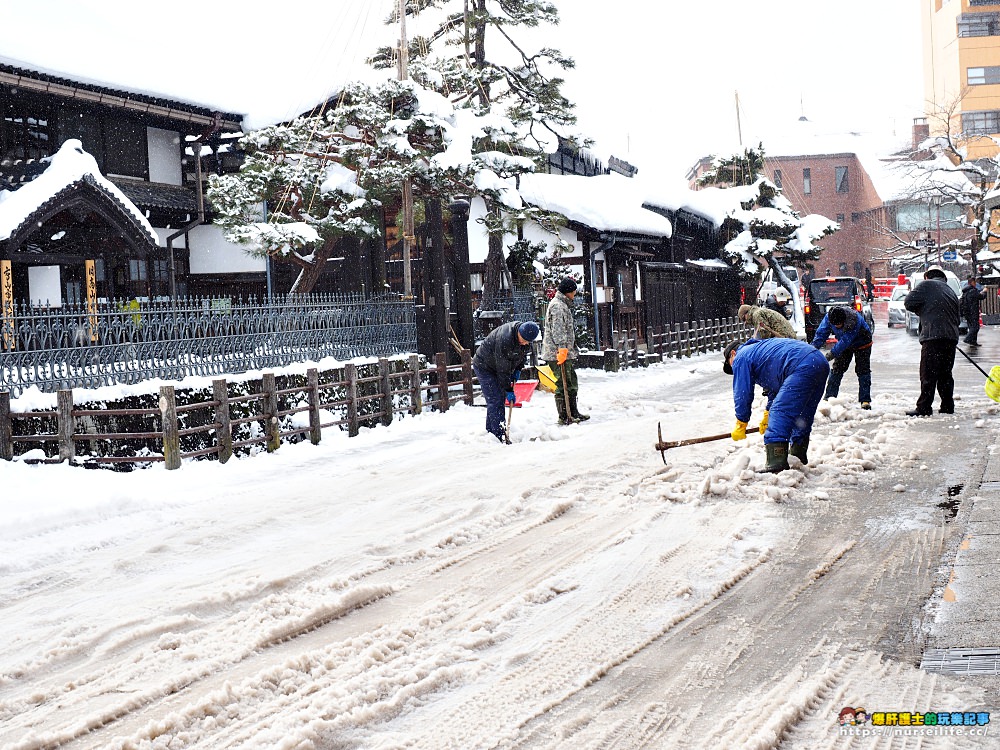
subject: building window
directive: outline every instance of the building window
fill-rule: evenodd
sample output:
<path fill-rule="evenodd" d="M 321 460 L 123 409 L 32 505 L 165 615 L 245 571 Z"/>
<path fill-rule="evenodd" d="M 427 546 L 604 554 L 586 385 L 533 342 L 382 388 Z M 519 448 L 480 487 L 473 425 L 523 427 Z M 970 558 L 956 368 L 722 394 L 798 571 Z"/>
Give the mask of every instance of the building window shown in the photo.
<path fill-rule="evenodd" d="M 848 167 L 844 166 L 839 166 L 835 168 L 835 184 L 837 193 L 849 193 Z"/>
<path fill-rule="evenodd" d="M 1000 66 L 991 66 L 987 67 L 967 68 L 967 82 L 969 86 L 980 85 L 996 84 L 1000 83 Z"/>
<path fill-rule="evenodd" d="M 851 222 L 853 223 L 857 223 L 861 221 L 861 214 L 858 212 L 852 212 L 851 215 Z"/>
<path fill-rule="evenodd" d="M 958 30 L 958 37 L 1000 36 L 1000 13 L 970 13 L 960 15 L 957 22 Z"/>
<path fill-rule="evenodd" d="M 10 101 L 4 103 L 2 118 L 0 122 L 0 158 L 17 160 L 38 159 L 51 155 L 56 145 L 51 130 L 51 122 L 47 112 L 36 105 L 27 103 L 13 96 Z"/>
<path fill-rule="evenodd" d="M 803 194 L 811 194 L 811 172 L 810 168 L 803 168 Z"/>
<path fill-rule="evenodd" d="M 130 280 L 134 281 L 145 280 L 147 279 L 147 263 L 143 260 L 129 260 L 129 268 Z"/>
<path fill-rule="evenodd" d="M 998 5 L 998 0 L 969 0 L 969 7 L 978 6 Z"/>
<path fill-rule="evenodd" d="M 777 188 L 780 189 L 782 188 L 782 175 L 780 170 L 774 170 L 774 183 Z"/>
<path fill-rule="evenodd" d="M 1000 133 L 1000 111 L 995 110 L 991 111 L 969 112 L 962 114 L 961 119 L 963 133 L 967 135 Z"/>
<path fill-rule="evenodd" d="M 169 261 L 164 259 L 154 259 L 152 262 L 153 281 L 164 282 L 169 280 Z"/>
<path fill-rule="evenodd" d="M 605 265 L 604 261 L 595 261 L 595 284 L 601 286 L 605 286 Z"/>
<path fill-rule="evenodd" d="M 838 224 L 843 224 L 845 220 L 845 214 L 839 212 L 836 216 L 836 220 Z"/>

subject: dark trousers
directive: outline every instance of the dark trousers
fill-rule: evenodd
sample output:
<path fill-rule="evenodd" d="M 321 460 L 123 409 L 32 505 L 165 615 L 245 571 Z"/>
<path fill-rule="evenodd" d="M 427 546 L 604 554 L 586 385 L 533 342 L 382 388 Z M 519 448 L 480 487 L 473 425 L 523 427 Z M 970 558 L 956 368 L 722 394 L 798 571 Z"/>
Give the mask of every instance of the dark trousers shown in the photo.
<path fill-rule="evenodd" d="M 968 329 L 967 334 L 964 340 L 966 344 L 974 345 L 978 345 L 978 335 L 980 328 L 979 315 L 977 314 L 967 319 Z"/>
<path fill-rule="evenodd" d="M 474 367 L 487 408 L 486 417 L 486 430 L 494 435 L 503 443 L 506 433 L 506 421 L 504 415 L 504 409 L 508 387 L 508 383 L 501 384 L 494 373 L 480 368 Z"/>
<path fill-rule="evenodd" d="M 954 412 L 954 381 L 952 373 L 958 341 L 947 339 L 932 339 L 921 343 L 921 356 L 919 370 L 921 390 L 916 405 L 916 410 L 919 414 L 928 415 L 933 414 L 933 404 L 935 389 L 940 396 L 940 410 L 946 412 Z"/>
<path fill-rule="evenodd" d="M 833 361 L 830 374 L 826 388 L 825 398 L 829 399 L 838 396 L 843 376 L 849 368 L 853 358 L 859 385 L 859 403 L 871 402 L 871 356 L 872 346 L 856 350 L 849 349 L 841 354 Z"/>

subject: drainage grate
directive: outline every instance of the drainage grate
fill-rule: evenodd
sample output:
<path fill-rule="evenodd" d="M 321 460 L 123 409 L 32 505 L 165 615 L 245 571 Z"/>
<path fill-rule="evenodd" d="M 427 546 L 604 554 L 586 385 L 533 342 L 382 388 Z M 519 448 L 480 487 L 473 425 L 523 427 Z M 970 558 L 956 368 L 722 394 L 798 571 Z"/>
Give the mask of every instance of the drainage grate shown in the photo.
<path fill-rule="evenodd" d="M 992 647 L 990 648 L 971 648 L 929 649 L 923 653 L 920 668 L 928 672 L 976 675 L 1000 675 L 1000 648 Z"/>

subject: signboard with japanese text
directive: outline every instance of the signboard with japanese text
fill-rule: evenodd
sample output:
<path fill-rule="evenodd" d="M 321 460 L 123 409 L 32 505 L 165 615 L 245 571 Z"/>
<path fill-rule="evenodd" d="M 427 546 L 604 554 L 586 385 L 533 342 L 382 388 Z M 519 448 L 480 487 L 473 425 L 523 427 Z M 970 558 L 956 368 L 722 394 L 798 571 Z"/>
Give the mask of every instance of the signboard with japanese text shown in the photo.
<path fill-rule="evenodd" d="M 96 269 L 95 261 L 88 258 L 85 262 L 86 294 L 88 315 L 88 319 L 90 330 L 90 340 L 93 344 L 97 339 L 97 330 L 98 326 L 97 311 L 97 292 Z"/>
<path fill-rule="evenodd" d="M 13 280 L 10 260 L 0 260 L 0 317 L 0 326 L 3 336 L 3 345 L 5 350 L 11 350 L 15 348 L 14 329 L 14 313 Z"/>

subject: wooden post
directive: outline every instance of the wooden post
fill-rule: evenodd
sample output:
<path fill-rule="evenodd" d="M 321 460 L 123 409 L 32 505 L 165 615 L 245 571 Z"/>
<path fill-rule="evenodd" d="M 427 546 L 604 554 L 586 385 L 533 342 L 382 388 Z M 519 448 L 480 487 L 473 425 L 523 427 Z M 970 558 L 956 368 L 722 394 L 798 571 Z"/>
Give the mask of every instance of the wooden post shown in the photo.
<path fill-rule="evenodd" d="M 422 411 L 422 404 L 423 398 L 421 380 L 421 365 L 419 355 L 411 355 L 409 359 L 409 366 L 411 374 L 411 413 L 418 416 Z"/>
<path fill-rule="evenodd" d="M 317 368 L 309 368 L 307 371 L 307 384 L 308 390 L 307 397 L 309 405 L 310 439 L 315 446 L 321 442 L 322 433 L 321 424 L 320 405 L 321 403 Z"/>
<path fill-rule="evenodd" d="M 346 363 L 344 369 L 346 382 L 348 431 L 349 437 L 353 437 L 359 434 L 358 402 L 357 367 L 352 363 Z"/>
<path fill-rule="evenodd" d="M 381 424 L 385 426 L 389 426 L 393 419 L 393 408 L 392 387 L 389 362 L 387 358 L 378 358 L 378 364 L 380 380 L 379 382 L 381 397 L 381 409 L 382 413 Z"/>
<path fill-rule="evenodd" d="M 215 422 L 219 425 L 216 429 L 216 441 L 218 449 L 218 459 L 221 463 L 225 463 L 233 456 L 233 445 L 228 397 L 228 387 L 226 379 L 214 379 L 212 383 L 213 389 L 213 400 L 217 402 L 215 408 Z"/>
<path fill-rule="evenodd" d="M 442 412 L 446 412 L 450 405 L 449 400 L 447 358 L 447 354 L 443 352 L 438 352 L 435 356 L 436 365 L 438 380 L 438 393 L 439 407 Z"/>
<path fill-rule="evenodd" d="M 264 373 L 262 377 L 262 394 L 264 407 L 263 412 L 265 420 L 265 431 L 267 438 L 266 447 L 268 452 L 275 452 L 280 446 L 280 424 L 278 414 L 278 402 L 276 378 L 274 373 Z"/>
<path fill-rule="evenodd" d="M 0 459 L 7 460 L 13 460 L 13 442 L 10 397 L 9 391 L 0 391 Z"/>
<path fill-rule="evenodd" d="M 657 352 L 656 344 L 656 340 L 653 327 L 648 325 L 646 329 L 647 353 L 653 354 Z"/>
<path fill-rule="evenodd" d="M 57 419 L 58 453 L 60 461 L 71 461 L 75 455 L 75 448 L 73 440 L 74 422 L 72 414 L 73 404 L 72 390 L 66 389 L 60 389 L 57 393 Z"/>
<path fill-rule="evenodd" d="M 475 392 L 474 389 L 474 371 L 472 367 L 472 357 L 470 349 L 463 349 L 461 353 L 461 359 L 463 378 L 463 384 L 465 392 L 465 396 L 464 403 L 470 406 L 473 406 Z"/>
<path fill-rule="evenodd" d="M 604 352 L 604 370 L 610 372 L 618 372 L 620 369 L 620 352 L 616 349 L 606 349 Z"/>
<path fill-rule="evenodd" d="M 161 413 L 161 419 L 163 438 L 163 452 L 166 470 L 177 470 L 181 465 L 179 433 L 175 397 L 175 390 L 173 386 L 160 386 L 159 408 Z"/>

